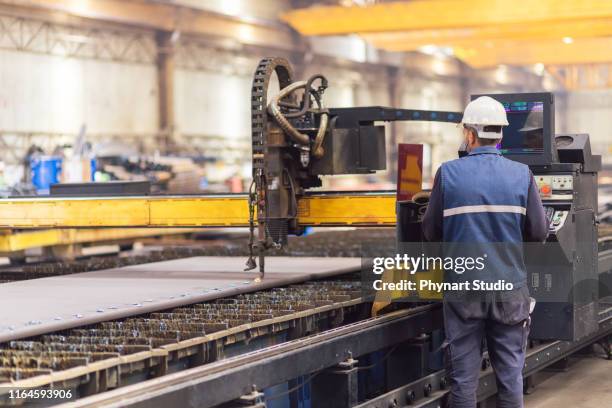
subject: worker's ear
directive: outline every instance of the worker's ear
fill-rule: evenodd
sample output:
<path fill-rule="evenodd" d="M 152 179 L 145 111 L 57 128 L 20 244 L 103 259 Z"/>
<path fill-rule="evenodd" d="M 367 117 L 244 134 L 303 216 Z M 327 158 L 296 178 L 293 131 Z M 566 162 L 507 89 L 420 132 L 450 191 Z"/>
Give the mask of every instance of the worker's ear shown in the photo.
<path fill-rule="evenodd" d="M 473 131 L 469 129 L 468 129 L 467 133 L 467 137 L 468 145 L 469 146 L 471 147 L 475 145 L 476 141 L 476 137 Z"/>

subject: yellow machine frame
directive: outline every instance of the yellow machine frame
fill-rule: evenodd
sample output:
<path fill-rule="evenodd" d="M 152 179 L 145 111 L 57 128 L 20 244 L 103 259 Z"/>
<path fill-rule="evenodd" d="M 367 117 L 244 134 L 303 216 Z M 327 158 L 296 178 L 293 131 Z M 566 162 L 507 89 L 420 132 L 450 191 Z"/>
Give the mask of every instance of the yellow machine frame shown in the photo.
<path fill-rule="evenodd" d="M 195 228 L 190 229 L 186 228 L 165 228 L 156 230 L 149 228 L 127 228 L 65 229 L 56 228 L 56 229 L 33 230 L 29 229 L 24 231 L 6 230 L 0 234 L 0 255 L 8 254 L 33 248 L 66 245 L 90 243 L 109 243 L 158 236 L 187 234 L 191 232 L 201 231 Z"/>
<path fill-rule="evenodd" d="M 55 228 L 96 228 L 115 227 L 119 228 L 168 227 L 247 227 L 249 222 L 248 199 L 247 195 L 228 195 L 224 196 L 165 196 L 90 198 L 25 198 L 0 200 L 0 228 L 10 229 Z M 301 226 L 394 226 L 396 222 L 395 206 L 396 200 L 395 194 L 390 192 L 366 192 L 362 193 L 326 193 L 310 194 L 298 199 L 298 221 Z"/>

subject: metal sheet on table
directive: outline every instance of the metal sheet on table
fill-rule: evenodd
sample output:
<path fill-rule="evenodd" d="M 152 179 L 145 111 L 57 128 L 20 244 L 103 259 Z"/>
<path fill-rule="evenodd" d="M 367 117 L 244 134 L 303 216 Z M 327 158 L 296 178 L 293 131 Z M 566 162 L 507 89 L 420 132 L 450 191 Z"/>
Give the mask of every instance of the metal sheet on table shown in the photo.
<path fill-rule="evenodd" d="M 194 257 L 189 258 L 99 271 L 0 284 L 0 342 L 21 338 L 107 320 L 195 303 L 203 301 L 355 271 L 361 268 L 361 258 L 314 258 L 266 257 L 266 278 L 261 282 L 254 282 L 257 272 L 244 272 L 244 257 Z"/>

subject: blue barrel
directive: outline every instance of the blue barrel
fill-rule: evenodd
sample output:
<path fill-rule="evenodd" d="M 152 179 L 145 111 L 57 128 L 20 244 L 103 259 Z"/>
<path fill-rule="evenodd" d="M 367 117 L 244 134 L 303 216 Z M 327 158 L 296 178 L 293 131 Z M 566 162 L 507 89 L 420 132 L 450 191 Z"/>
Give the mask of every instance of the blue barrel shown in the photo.
<path fill-rule="evenodd" d="M 95 181 L 95 174 L 97 170 L 97 159 L 95 158 L 91 158 L 90 161 L 91 177 L 90 181 Z"/>
<path fill-rule="evenodd" d="M 37 193 L 42 195 L 49 194 L 50 186 L 59 182 L 62 168 L 62 158 L 55 156 L 36 156 L 31 158 L 30 159 L 30 167 L 32 183 L 36 189 Z"/>

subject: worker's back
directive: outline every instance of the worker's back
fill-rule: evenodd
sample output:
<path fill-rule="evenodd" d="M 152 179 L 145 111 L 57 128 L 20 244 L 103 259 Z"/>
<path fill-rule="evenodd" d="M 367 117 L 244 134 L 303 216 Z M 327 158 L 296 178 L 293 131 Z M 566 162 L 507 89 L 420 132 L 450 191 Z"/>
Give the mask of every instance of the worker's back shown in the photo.
<path fill-rule="evenodd" d="M 450 387 L 449 403 L 454 407 L 474 407 L 478 404 L 476 396 L 484 339 L 495 373 L 498 390 L 496 406 L 523 407 L 523 381 L 522 372 L 529 329 L 530 300 L 523 254 L 523 241 L 544 241 L 548 227 L 541 202 L 528 166 L 505 159 L 495 147 L 503 137 L 502 129 L 509 124 L 504 106 L 489 96 L 481 96 L 469 103 L 462 117 L 464 145 L 470 152 L 467 157 L 444 163 L 437 172 L 427 208 L 422 220 L 424 237 L 431 242 L 443 241 L 445 279 L 462 285 L 447 285 L 443 298 L 445 341 L 443 345 L 447 364 L 451 368 L 448 372 Z"/>
<path fill-rule="evenodd" d="M 532 176 L 527 166 L 507 159 L 500 155 L 494 146 L 475 148 L 468 156 L 442 164 L 440 173 L 443 196 L 443 240 L 448 247 L 448 254 L 454 257 L 482 256 L 486 258 L 484 271 L 470 271 L 462 278 L 472 280 L 477 279 L 489 282 L 504 280 L 517 286 L 523 285 L 527 281 L 522 251 L 523 233 L 529 188 Z"/>

